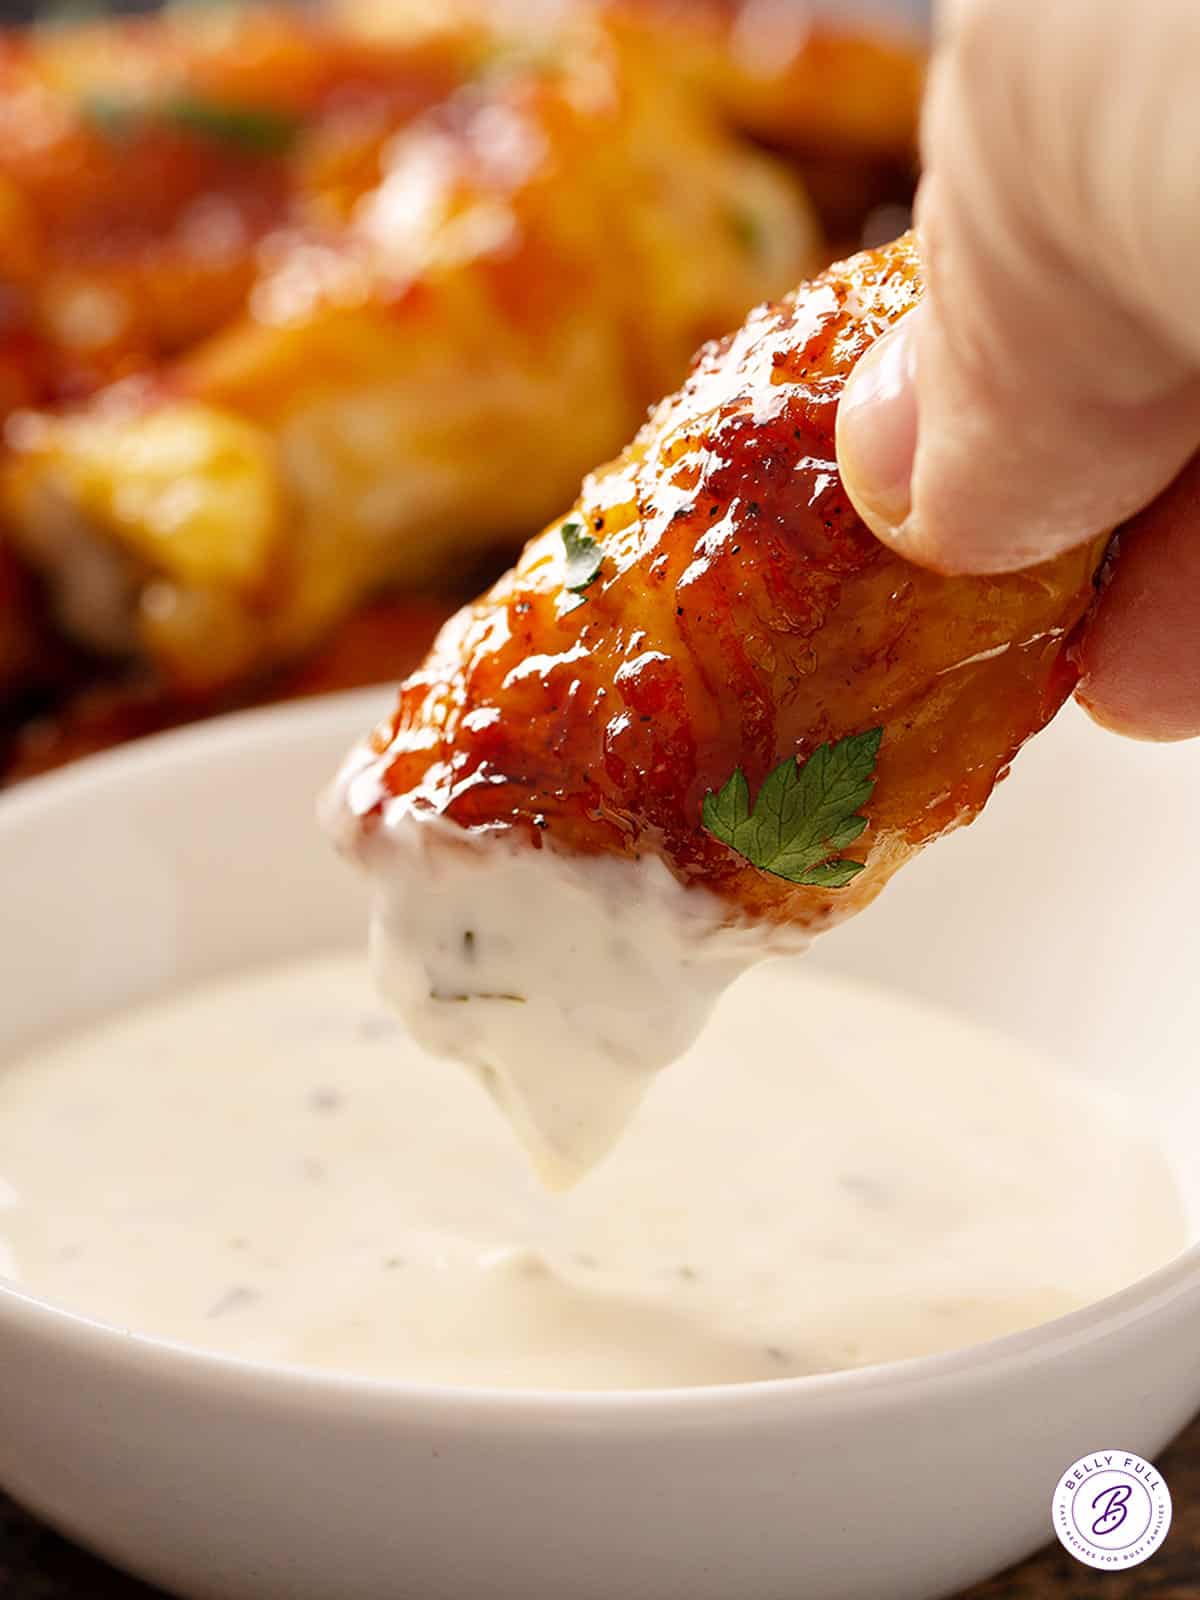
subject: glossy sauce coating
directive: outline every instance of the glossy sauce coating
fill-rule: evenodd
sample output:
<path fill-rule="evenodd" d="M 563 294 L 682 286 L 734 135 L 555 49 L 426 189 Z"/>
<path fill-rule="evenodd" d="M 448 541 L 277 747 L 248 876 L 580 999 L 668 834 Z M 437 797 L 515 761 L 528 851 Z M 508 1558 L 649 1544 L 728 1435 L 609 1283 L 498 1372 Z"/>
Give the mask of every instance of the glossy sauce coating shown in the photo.
<path fill-rule="evenodd" d="M 462 70 L 448 42 L 394 44 L 357 38 L 330 13 L 264 5 L 144 18 L 109 19 L 87 27 L 0 31 L 0 268 L 7 292 L 0 313 L 0 404 L 79 397 L 104 381 L 128 375 L 207 336 L 240 312 L 261 268 L 258 251 L 273 229 L 325 229 L 372 179 L 383 139 L 458 86 Z"/>
<path fill-rule="evenodd" d="M 570 852 L 661 855 L 681 882 L 700 882 L 749 913 L 818 928 L 865 904 L 918 845 L 975 816 L 1022 743 L 1054 714 L 1074 685 L 1068 642 L 1091 601 L 1099 547 L 1075 552 L 1033 571 L 994 578 L 947 578 L 912 567 L 876 543 L 842 492 L 833 448 L 836 406 L 846 375 L 869 344 L 917 302 L 922 288 L 915 245 L 909 238 L 838 265 L 778 305 L 759 308 L 736 335 L 705 347 L 681 392 L 662 403 L 626 453 L 587 480 L 575 511 L 603 548 L 602 571 L 581 596 L 566 592 L 560 523 L 530 543 L 514 572 L 445 627 L 426 666 L 403 686 L 394 720 L 374 735 L 374 766 L 356 777 L 355 808 L 368 835 L 383 812 L 437 815 L 468 829 L 513 830 Z M 701 829 L 702 798 L 742 766 L 753 792 L 781 758 L 880 724 L 885 730 L 868 830 L 850 853 L 869 864 L 851 887 L 835 891 L 795 886 L 752 867 Z"/>

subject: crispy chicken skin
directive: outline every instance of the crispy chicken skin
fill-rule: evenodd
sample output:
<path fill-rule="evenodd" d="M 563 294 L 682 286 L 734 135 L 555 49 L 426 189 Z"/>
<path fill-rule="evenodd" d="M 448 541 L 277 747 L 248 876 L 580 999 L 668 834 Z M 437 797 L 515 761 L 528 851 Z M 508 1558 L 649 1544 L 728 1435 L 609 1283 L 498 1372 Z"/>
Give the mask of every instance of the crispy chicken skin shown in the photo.
<path fill-rule="evenodd" d="M 273 12 L 250 11 L 223 52 L 198 22 L 200 43 L 170 53 L 147 103 L 145 85 L 78 138 L 105 175 L 126 155 L 131 176 L 177 147 L 201 146 L 166 206 L 169 238 L 227 232 L 242 244 L 188 329 L 147 328 L 146 349 L 187 346 L 180 358 L 102 392 L 84 409 L 17 413 L 10 421 L 0 500 L 16 548 L 40 570 L 67 632 L 94 649 L 150 663 L 177 692 L 207 694 L 297 657 L 381 585 L 416 583 L 469 565 L 472 552 L 543 520 L 573 492 L 581 474 L 626 439 L 650 402 L 680 378 L 697 343 L 734 325 L 758 297 L 779 291 L 812 261 L 817 239 L 804 195 L 781 166 L 728 131 L 688 87 L 647 60 L 617 19 L 580 6 L 531 42 L 519 8 L 476 4 L 416 26 L 399 12 L 373 37 L 330 15 L 294 25 L 295 64 L 258 79 L 246 68 L 247 29 L 267 58 L 284 50 L 288 26 Z M 70 314 L 85 332 L 132 299 L 101 274 Z M 30 185 L 45 213 L 51 201 L 28 174 L 10 179 L 16 206 Z M 90 211 L 77 194 L 62 205 L 72 233 Z M 167 269 L 133 247 L 128 270 Z M 225 210 L 196 209 L 211 179 Z M 222 321 L 222 298 L 246 301 L 247 314 Z M 230 87 L 212 63 L 243 64 Z M 295 104 L 277 105 L 273 82 L 287 83 Z M 121 229 L 108 236 L 109 254 L 124 260 Z"/>
<path fill-rule="evenodd" d="M 586 480 L 575 510 L 602 549 L 600 574 L 580 595 L 564 589 L 564 542 L 558 522 L 529 544 L 514 571 L 445 626 L 426 665 L 403 685 L 394 719 L 374 733 L 349 791 L 351 847 L 366 850 L 383 817 L 440 817 L 461 828 L 527 837 L 530 847 L 591 855 L 659 856 L 679 881 L 715 890 L 731 912 L 817 931 L 868 903 L 895 869 L 923 843 L 974 817 L 1026 738 L 1046 724 L 1073 688 L 1070 635 L 1089 608 L 1100 547 L 1077 551 L 1031 571 L 994 578 L 949 578 L 910 566 L 877 543 L 850 507 L 837 477 L 834 420 L 843 381 L 864 349 L 918 301 L 922 281 L 912 237 L 837 265 L 780 303 L 755 310 L 740 331 L 703 349 L 683 389 L 660 405 L 624 455 Z M 783 758 L 879 725 L 884 730 L 867 830 L 847 854 L 868 865 L 845 889 L 800 887 L 755 868 L 702 829 L 702 800 L 741 766 L 752 792 Z"/>

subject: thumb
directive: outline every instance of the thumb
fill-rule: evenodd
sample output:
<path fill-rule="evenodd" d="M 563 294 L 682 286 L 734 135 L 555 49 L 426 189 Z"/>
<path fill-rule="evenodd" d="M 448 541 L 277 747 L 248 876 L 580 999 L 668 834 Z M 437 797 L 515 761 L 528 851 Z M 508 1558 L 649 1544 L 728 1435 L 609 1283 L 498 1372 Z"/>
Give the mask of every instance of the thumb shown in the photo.
<path fill-rule="evenodd" d="M 1200 443 L 1200 306 L 1186 289 L 1200 236 L 1200 215 L 1188 176 L 1200 151 L 1200 100 L 1169 93 L 1179 74 L 1180 29 L 1200 47 L 1200 10 L 1189 0 L 1147 0 L 1132 47 L 1125 6 L 1109 0 L 958 0 L 952 30 L 934 67 L 923 132 L 927 173 L 917 200 L 926 288 L 925 302 L 867 353 L 849 380 L 838 415 L 838 453 L 847 492 L 873 531 L 909 558 L 946 571 L 996 571 L 1030 565 L 1114 527 L 1150 501 L 1175 476 Z"/>

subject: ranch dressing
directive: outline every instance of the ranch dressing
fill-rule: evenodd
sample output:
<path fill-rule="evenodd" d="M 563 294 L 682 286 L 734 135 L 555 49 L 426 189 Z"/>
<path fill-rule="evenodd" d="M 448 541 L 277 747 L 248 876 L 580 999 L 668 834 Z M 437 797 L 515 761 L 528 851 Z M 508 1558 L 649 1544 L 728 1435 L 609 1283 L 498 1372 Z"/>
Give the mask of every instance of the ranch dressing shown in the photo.
<path fill-rule="evenodd" d="M 1166 1261 L 1186 1243 L 1180 1206 L 1165 1161 L 1122 1102 L 1108 1102 L 1023 1050 L 908 1001 L 789 962 L 757 969 L 726 994 L 701 1042 L 653 1082 L 623 1141 L 568 1194 L 549 1195 L 530 1172 L 500 1112 L 467 1076 L 422 1053 L 377 1002 L 360 958 L 334 955 L 219 982 L 130 1012 L 0 1066 L 0 1270 L 30 1292 L 125 1328 L 243 1356 L 433 1383 L 603 1389 L 766 1380 L 930 1353 L 1026 1327 L 1110 1293 Z M 1121 1171 L 1122 1199 L 1097 1229 L 1092 1201 L 1096 1171 Z"/>
<path fill-rule="evenodd" d="M 372 880 L 371 960 L 377 986 L 424 1049 L 467 1066 L 501 1106 L 547 1187 L 568 1188 L 616 1143 L 655 1075 L 697 1039 L 718 997 L 738 975 L 770 954 L 802 952 L 810 941 L 795 929 L 730 923 L 727 905 L 703 887 L 682 887 L 659 859 L 578 855 L 493 833 L 467 831 L 405 810 L 385 812 L 379 830 L 365 840 L 357 827 L 356 775 L 365 753 L 353 754 L 323 805 L 326 825 L 366 865 Z M 376 794 L 377 779 L 369 776 L 368 798 Z"/>

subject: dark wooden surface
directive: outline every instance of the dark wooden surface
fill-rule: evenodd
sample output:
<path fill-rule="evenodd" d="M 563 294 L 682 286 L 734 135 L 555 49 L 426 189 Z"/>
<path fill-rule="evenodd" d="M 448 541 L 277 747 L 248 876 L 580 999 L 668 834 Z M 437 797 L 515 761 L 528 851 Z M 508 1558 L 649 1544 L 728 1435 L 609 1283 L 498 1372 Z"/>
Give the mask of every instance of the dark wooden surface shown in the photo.
<path fill-rule="evenodd" d="M 964 1595 L 960 1600 L 1200 1600 L 1200 1422 L 1199 1418 L 1174 1447 L 1158 1459 L 1174 1498 L 1174 1524 L 1165 1546 L 1145 1565 L 1122 1574 L 1098 1573 L 1075 1562 L 1055 1544 L 1031 1560 Z M 0 1600 L 157 1600 L 159 1592 L 123 1576 L 51 1533 L 0 1495 Z M 554 1596 L 530 1596 L 530 1600 L 554 1600 Z"/>

